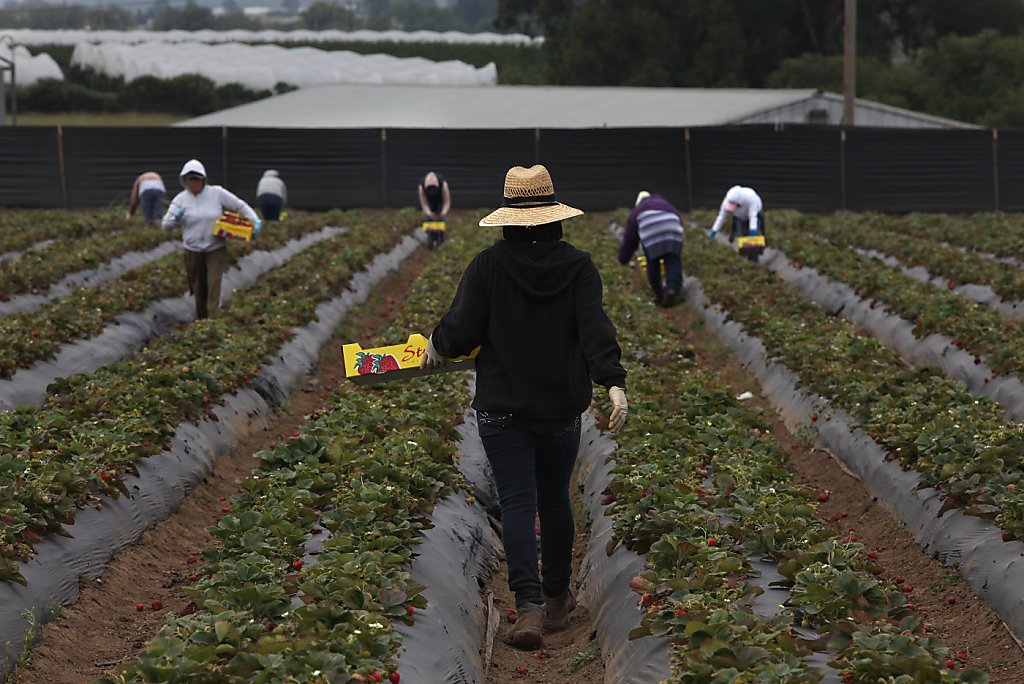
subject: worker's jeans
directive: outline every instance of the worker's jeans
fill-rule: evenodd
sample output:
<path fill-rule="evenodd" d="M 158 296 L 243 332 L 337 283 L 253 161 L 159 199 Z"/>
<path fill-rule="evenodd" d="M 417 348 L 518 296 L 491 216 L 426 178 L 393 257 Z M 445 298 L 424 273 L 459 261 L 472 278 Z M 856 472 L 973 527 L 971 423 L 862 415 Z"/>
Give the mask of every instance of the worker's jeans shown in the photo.
<path fill-rule="evenodd" d="M 141 192 L 139 196 L 139 201 L 142 211 L 145 225 L 160 225 L 161 220 L 163 213 L 163 201 L 165 192 L 155 188 L 151 188 Z"/>
<path fill-rule="evenodd" d="M 678 294 L 682 288 L 683 277 L 680 253 L 673 252 L 654 258 L 647 258 L 647 277 L 654 294 L 656 303 L 662 303 L 665 290 Z M 662 264 L 664 264 L 664 288 L 662 284 Z"/>
<path fill-rule="evenodd" d="M 478 415 L 478 430 L 493 473 L 500 501 L 502 536 L 507 563 L 509 588 L 514 592 L 516 607 L 520 611 L 529 604 L 542 604 L 546 598 L 560 595 L 568 589 L 572 565 L 572 552 L 575 529 L 569 495 L 569 485 L 580 442 L 580 418 L 565 422 L 516 420 L 512 415 L 480 411 Z M 539 573 L 535 521 L 538 513 L 540 518 L 540 542 L 541 569 Z"/>
<path fill-rule="evenodd" d="M 729 238 L 729 243 L 733 242 L 736 237 L 745 237 L 749 235 L 750 220 L 737 218 L 734 214 L 732 228 Z M 757 215 L 759 230 L 760 234 L 766 236 L 766 225 L 763 211 Z M 758 263 L 760 255 L 753 254 L 746 257 L 749 260 Z"/>
<path fill-rule="evenodd" d="M 206 319 L 211 311 L 216 311 L 220 308 L 221 288 L 222 278 L 229 265 L 229 261 L 226 247 L 221 247 L 208 252 L 197 252 L 189 250 L 184 250 L 184 255 L 190 290 L 194 295 L 197 319 Z"/>
<path fill-rule="evenodd" d="M 257 198 L 257 206 L 264 220 L 269 222 L 279 220 L 284 205 L 284 201 L 282 197 L 278 195 L 270 193 L 262 193 Z"/>

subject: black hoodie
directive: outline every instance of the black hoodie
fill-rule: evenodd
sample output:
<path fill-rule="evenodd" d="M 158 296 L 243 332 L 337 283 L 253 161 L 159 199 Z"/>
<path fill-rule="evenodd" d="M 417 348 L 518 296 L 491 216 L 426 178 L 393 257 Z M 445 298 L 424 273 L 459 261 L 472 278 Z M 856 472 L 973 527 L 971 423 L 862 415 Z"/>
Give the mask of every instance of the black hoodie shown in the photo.
<path fill-rule="evenodd" d="M 615 328 L 603 310 L 601 277 L 589 254 L 561 240 L 530 242 L 504 239 L 477 255 L 468 265 L 449 311 L 442 318 L 432 337 L 436 350 L 447 358 L 466 355 L 478 346 L 476 396 L 472 405 L 477 410 L 508 413 L 532 420 L 568 420 L 585 411 L 591 402 L 593 381 L 605 387 L 625 387 L 626 372 L 621 365 Z"/>

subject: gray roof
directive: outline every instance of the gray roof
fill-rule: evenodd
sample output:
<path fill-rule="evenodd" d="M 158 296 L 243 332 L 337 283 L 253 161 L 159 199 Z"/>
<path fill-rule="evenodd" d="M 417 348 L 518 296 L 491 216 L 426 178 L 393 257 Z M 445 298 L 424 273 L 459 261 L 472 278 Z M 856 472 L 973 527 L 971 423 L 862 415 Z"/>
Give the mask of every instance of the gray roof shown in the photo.
<path fill-rule="evenodd" d="M 809 89 L 730 89 L 545 86 L 456 86 L 350 85 L 340 84 L 306 88 L 181 122 L 178 126 L 209 126 L 311 128 L 590 128 L 613 127 L 678 127 L 754 123 L 805 123 L 809 109 L 835 110 L 836 95 Z M 967 127 L 963 123 L 859 100 L 855 116 L 858 125 L 889 125 L 915 127 Z M 884 112 L 886 123 L 873 123 L 879 111 Z"/>

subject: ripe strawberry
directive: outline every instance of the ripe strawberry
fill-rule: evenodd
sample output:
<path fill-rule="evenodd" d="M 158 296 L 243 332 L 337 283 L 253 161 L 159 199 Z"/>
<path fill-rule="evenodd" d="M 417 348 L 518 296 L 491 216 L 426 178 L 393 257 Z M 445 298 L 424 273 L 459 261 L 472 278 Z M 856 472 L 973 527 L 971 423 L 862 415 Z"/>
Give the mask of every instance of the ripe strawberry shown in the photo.
<path fill-rule="evenodd" d="M 109 481 L 111 477 L 109 473 L 105 472 L 104 472 L 100 474 L 101 479 L 105 482 Z"/>
<path fill-rule="evenodd" d="M 951 605 L 955 605 L 957 600 L 955 596 L 950 596 L 947 598 L 947 602 Z"/>
<path fill-rule="evenodd" d="M 827 501 L 829 497 L 829 493 L 827 491 L 823 491 L 818 494 L 817 498 L 819 502 L 823 502 Z"/>
<path fill-rule="evenodd" d="M 400 680 L 400 674 L 396 671 L 391 671 L 388 676 L 389 681 L 393 684 L 397 684 Z"/>
<path fill-rule="evenodd" d="M 414 614 L 414 606 L 410 604 L 409 604 L 405 607 L 407 608 L 407 612 L 410 616 Z"/>
<path fill-rule="evenodd" d="M 713 537 L 708 537 L 707 542 L 708 546 L 712 546 L 713 547 L 718 545 L 718 541 L 717 539 Z"/>
<path fill-rule="evenodd" d="M 516 670 L 517 674 L 521 676 L 525 676 L 527 672 L 527 669 L 523 666 L 518 666 Z"/>
<path fill-rule="evenodd" d="M 817 422 L 819 416 L 815 413 L 810 416 L 812 422 Z"/>
<path fill-rule="evenodd" d="M 295 570 L 301 570 L 303 566 L 303 561 L 300 559 L 296 559 L 292 564 Z"/>
<path fill-rule="evenodd" d="M 356 368 L 359 375 L 372 374 L 376 372 L 378 358 L 376 355 L 365 352 L 361 352 L 357 354 L 357 361 Z"/>
<path fill-rule="evenodd" d="M 162 609 L 162 601 L 158 599 L 152 601 L 151 606 L 154 611 L 158 611 Z"/>
<path fill-rule="evenodd" d="M 956 663 L 951 659 L 947 658 L 945 662 L 945 665 L 947 669 L 954 669 L 956 665 Z"/>
<path fill-rule="evenodd" d="M 375 671 L 370 673 L 371 678 L 375 681 L 379 683 L 382 679 L 382 676 L 378 673 Z"/>
<path fill-rule="evenodd" d="M 878 555 L 876 551 L 869 551 L 867 554 L 868 558 L 873 559 L 871 560 L 877 559 Z"/>
<path fill-rule="evenodd" d="M 895 583 L 899 584 L 903 584 L 904 580 L 905 579 L 901 576 L 897 576 L 895 579 Z"/>
<path fill-rule="evenodd" d="M 383 373 L 400 370 L 400 367 L 396 358 L 392 355 L 385 355 L 380 361 L 379 372 Z"/>
<path fill-rule="evenodd" d="M 142 603 L 140 602 L 135 604 L 135 607 L 138 612 L 140 612 L 144 611 L 145 607 L 146 606 Z"/>

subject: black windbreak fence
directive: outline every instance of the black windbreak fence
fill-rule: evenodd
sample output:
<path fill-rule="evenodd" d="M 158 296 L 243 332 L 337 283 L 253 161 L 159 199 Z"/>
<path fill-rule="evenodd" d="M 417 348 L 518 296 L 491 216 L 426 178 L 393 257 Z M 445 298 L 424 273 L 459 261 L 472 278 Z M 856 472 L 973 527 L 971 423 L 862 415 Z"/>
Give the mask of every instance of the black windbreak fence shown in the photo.
<path fill-rule="evenodd" d="M 716 208 L 728 187 L 737 184 L 757 188 L 767 207 L 825 213 L 839 210 L 895 212 L 922 211 L 965 212 L 1024 211 L 1024 130 L 849 128 L 802 125 L 754 125 L 686 128 L 648 128 L 460 130 L 378 129 L 17 127 L 0 129 L 0 207 L 112 207 L 125 204 L 136 175 L 150 169 L 162 173 L 171 195 L 181 189 L 176 176 L 185 160 L 196 158 L 205 163 L 211 183 L 220 184 L 248 201 L 254 200 L 256 185 L 264 170 L 277 169 L 288 188 L 288 206 L 304 209 L 416 206 L 416 185 L 428 170 L 438 171 L 448 180 L 455 207 L 491 207 L 499 203 L 505 170 L 514 165 L 546 164 L 552 174 L 559 199 L 589 211 L 631 206 L 639 189 L 663 195 L 683 210 Z"/>

